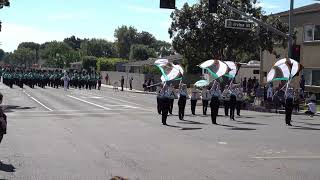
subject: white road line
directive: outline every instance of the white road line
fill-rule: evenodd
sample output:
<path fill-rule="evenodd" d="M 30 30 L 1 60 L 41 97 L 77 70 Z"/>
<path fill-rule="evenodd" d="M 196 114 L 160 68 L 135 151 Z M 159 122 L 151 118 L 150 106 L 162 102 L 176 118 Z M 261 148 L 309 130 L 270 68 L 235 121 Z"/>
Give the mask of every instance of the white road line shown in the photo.
<path fill-rule="evenodd" d="M 281 157 L 251 157 L 254 159 L 272 159 L 270 160 L 275 159 L 319 159 L 320 161 L 320 156 L 283 156 Z"/>
<path fill-rule="evenodd" d="M 39 104 L 45 108 L 50 111 L 54 111 L 53 110 L 46 106 L 42 103 L 33 97 L 25 91 L 23 91 L 26 95 Z"/>
<path fill-rule="evenodd" d="M 77 100 L 91 105 L 101 108 L 107 110 L 111 110 L 111 109 L 97 104 L 84 100 L 70 95 L 66 95 L 69 97 Z"/>
<path fill-rule="evenodd" d="M 120 99 L 111 97 L 109 95 L 108 97 L 104 96 L 102 97 L 108 98 L 122 102 L 123 102 L 136 105 L 141 106 L 142 106 L 142 105 L 132 102 Z M 95 95 L 93 94 L 88 92 L 89 95 Z"/>

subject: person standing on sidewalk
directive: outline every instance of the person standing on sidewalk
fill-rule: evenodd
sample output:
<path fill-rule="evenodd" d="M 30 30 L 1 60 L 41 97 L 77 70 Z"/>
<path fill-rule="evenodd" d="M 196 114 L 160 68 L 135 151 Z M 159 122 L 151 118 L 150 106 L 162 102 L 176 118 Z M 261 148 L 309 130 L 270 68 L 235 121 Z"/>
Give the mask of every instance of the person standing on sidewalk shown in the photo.
<path fill-rule="evenodd" d="M 131 89 L 132 91 L 132 86 L 133 78 L 132 76 L 129 80 L 130 91 Z"/>
<path fill-rule="evenodd" d="M 122 76 L 120 81 L 121 87 L 121 91 L 124 91 L 124 76 Z"/>
<path fill-rule="evenodd" d="M 179 91 L 179 98 L 178 103 L 179 111 L 178 109 L 179 119 L 182 120 L 184 119 L 185 108 L 188 95 L 187 88 L 188 87 L 184 84 L 180 84 Z"/>

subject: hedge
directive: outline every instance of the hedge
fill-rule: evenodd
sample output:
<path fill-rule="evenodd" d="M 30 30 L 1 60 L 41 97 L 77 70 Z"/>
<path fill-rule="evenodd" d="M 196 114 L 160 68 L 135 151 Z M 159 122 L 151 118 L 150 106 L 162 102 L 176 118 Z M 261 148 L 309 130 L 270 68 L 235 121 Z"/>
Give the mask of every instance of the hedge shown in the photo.
<path fill-rule="evenodd" d="M 119 63 L 128 62 L 128 60 L 119 58 L 98 58 L 97 61 L 97 70 L 100 71 L 116 71 L 116 64 Z"/>

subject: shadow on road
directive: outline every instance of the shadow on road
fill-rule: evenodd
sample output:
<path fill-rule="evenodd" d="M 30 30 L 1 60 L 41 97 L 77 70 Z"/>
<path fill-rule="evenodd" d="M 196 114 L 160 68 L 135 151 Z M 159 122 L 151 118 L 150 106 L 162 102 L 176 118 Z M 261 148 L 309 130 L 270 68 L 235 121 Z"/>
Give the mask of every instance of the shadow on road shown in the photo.
<path fill-rule="evenodd" d="M 188 120 L 180 120 L 183 122 L 178 122 L 176 123 L 185 124 L 191 124 L 204 125 L 208 125 L 208 124 L 194 121 Z"/>
<path fill-rule="evenodd" d="M 320 132 L 320 129 L 316 128 L 307 127 L 303 126 L 299 126 L 295 125 L 293 126 L 291 126 L 293 127 L 289 129 L 305 130 L 319 130 Z"/>
<path fill-rule="evenodd" d="M 5 164 L 1 162 L 0 163 L 0 171 L 9 172 L 15 172 L 16 168 L 11 164 Z"/>
<path fill-rule="evenodd" d="M 203 128 L 181 128 L 181 130 L 201 130 Z"/>
<path fill-rule="evenodd" d="M 5 105 L 1 107 L 5 110 L 3 111 L 9 113 L 11 112 L 14 112 L 16 110 L 27 110 L 36 108 L 34 107 L 25 107 L 13 105 Z"/>
<path fill-rule="evenodd" d="M 239 123 L 240 124 L 254 125 L 266 125 L 268 124 L 259 123 L 249 122 L 236 120 L 235 122 Z"/>
<path fill-rule="evenodd" d="M 249 131 L 256 130 L 258 129 L 252 128 L 246 128 L 236 127 L 232 127 L 234 128 L 229 128 L 229 130 L 238 130 Z"/>

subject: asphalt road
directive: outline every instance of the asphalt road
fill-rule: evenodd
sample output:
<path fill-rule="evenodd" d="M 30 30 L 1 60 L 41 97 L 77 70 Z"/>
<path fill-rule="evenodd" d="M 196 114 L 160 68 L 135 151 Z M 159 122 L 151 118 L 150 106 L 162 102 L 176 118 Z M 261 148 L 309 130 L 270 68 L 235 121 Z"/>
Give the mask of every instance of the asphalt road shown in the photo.
<path fill-rule="evenodd" d="M 0 179 L 21 179 L 25 180 L 76 179 L 108 179 L 115 175 L 125 176 L 133 180 L 196 180 L 214 179 L 221 180 L 231 180 L 235 179 L 258 180 L 270 179 L 275 180 L 320 180 L 320 117 L 293 116 L 294 127 L 285 126 L 283 115 L 243 111 L 241 116 L 232 121 L 223 116 L 218 117 L 218 126 L 211 124 L 209 116 L 190 116 L 190 105 L 186 106 L 186 121 L 178 121 L 176 103 L 174 115 L 168 118 L 169 127 L 161 125 L 161 120 L 155 109 L 156 100 L 154 95 L 149 95 L 126 92 L 115 92 L 110 89 L 94 90 L 78 90 L 72 89 L 66 92 L 61 89 L 48 88 L 44 89 L 16 88 L 10 89 L 0 84 L 0 90 L 4 95 L 3 108 L 7 110 L 8 122 L 8 132 L 0 145 Z M 197 107 L 198 115 L 201 108 Z"/>

